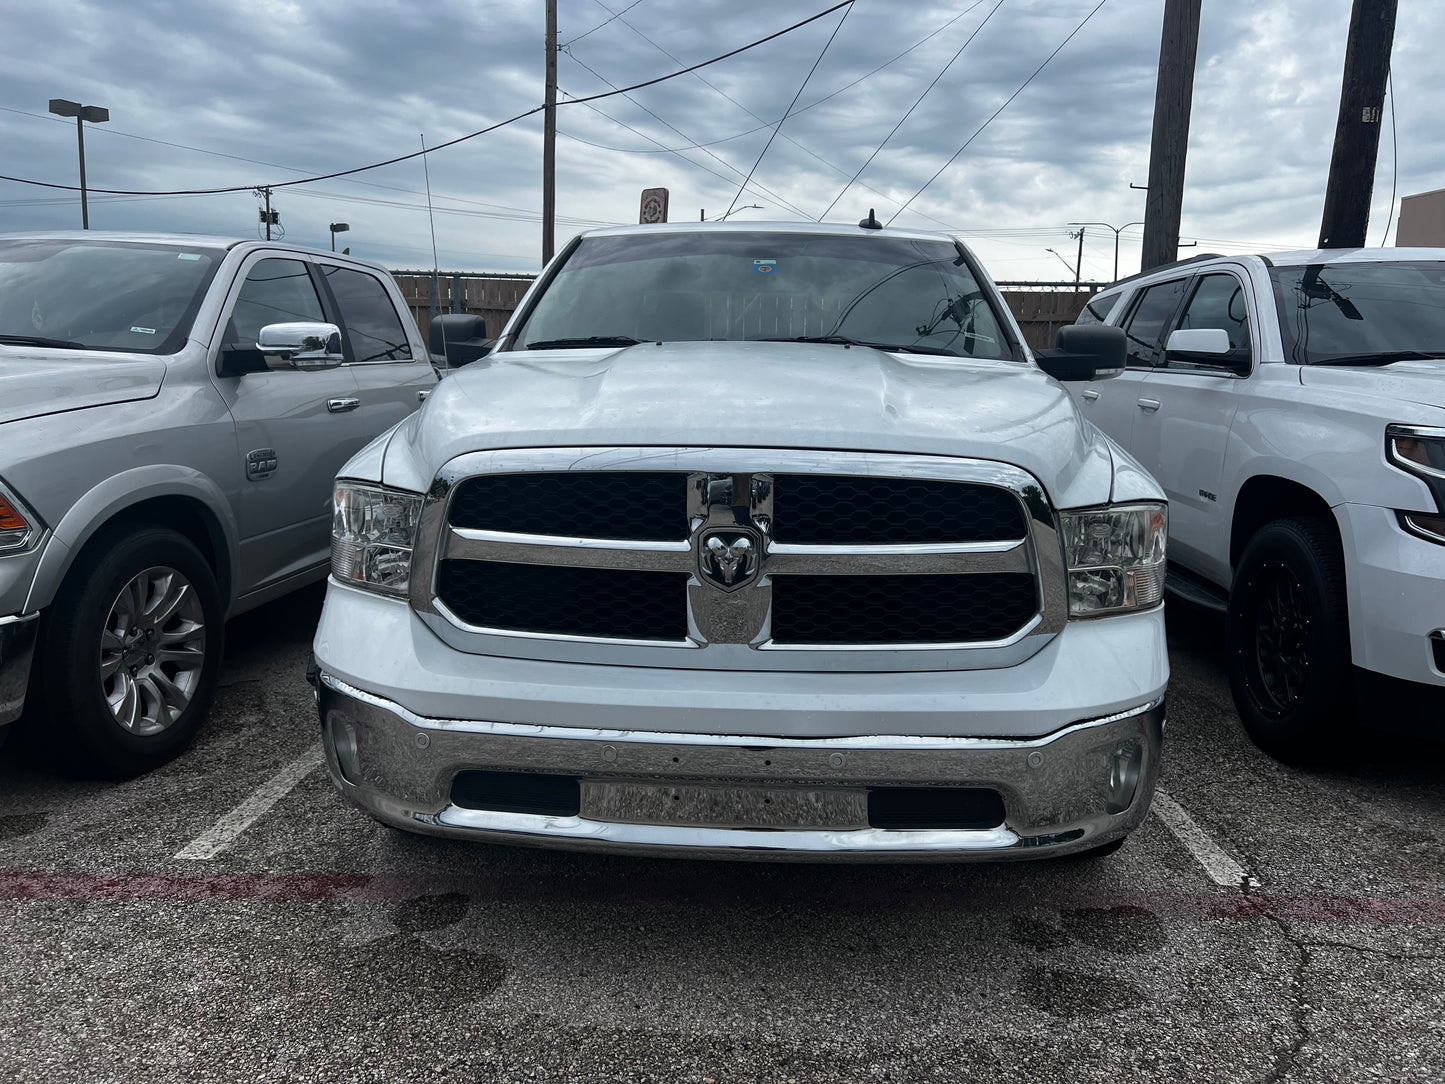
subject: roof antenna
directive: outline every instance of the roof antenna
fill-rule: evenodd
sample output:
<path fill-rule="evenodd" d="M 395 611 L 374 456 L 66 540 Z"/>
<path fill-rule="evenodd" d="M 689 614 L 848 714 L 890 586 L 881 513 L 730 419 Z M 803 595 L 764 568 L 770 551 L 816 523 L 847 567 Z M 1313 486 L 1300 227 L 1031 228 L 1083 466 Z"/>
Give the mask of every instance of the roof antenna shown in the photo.
<path fill-rule="evenodd" d="M 858 223 L 860 228 L 874 230 L 880 230 L 884 227 L 876 218 L 874 209 L 870 208 L 868 217 Z"/>

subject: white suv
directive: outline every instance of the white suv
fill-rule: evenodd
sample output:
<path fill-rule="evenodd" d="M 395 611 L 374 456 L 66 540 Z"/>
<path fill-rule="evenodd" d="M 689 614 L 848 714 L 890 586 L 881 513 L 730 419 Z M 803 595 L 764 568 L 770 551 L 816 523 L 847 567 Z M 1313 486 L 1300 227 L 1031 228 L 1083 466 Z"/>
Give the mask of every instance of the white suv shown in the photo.
<path fill-rule="evenodd" d="M 1445 249 L 1372 249 L 1195 258 L 1129 279 L 1097 295 L 1079 322 L 1122 326 L 1129 338 L 1127 367 L 1121 375 L 1069 385 L 1086 417 L 1136 456 L 1160 481 L 1170 501 L 1169 587 L 1177 593 L 1226 611 L 1231 682 L 1241 719 L 1256 742 L 1279 757 L 1306 758 L 1377 701 L 1375 690 L 1409 681 L 1413 699 L 1436 705 L 1445 695 Z"/>

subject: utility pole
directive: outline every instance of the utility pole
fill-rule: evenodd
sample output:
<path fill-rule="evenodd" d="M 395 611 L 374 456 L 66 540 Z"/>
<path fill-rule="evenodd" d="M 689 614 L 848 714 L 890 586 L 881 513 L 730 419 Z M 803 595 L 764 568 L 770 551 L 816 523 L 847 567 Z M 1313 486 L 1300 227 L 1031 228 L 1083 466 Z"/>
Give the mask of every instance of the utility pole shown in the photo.
<path fill-rule="evenodd" d="M 1177 260 L 1178 246 L 1193 87 L 1202 0 L 1165 0 L 1147 191 L 1141 271 Z"/>
<path fill-rule="evenodd" d="M 1083 247 L 1085 231 L 1084 227 L 1080 226 L 1077 234 L 1078 242 L 1078 250 L 1075 268 L 1075 293 L 1080 289 Z"/>
<path fill-rule="evenodd" d="M 553 258 L 555 225 L 555 151 L 556 129 L 557 53 L 557 0 L 546 0 L 546 47 L 543 169 L 542 258 L 544 265 Z"/>
<path fill-rule="evenodd" d="M 1354 0 L 1348 34 L 1340 104 L 1318 247 L 1322 249 L 1364 247 L 1366 237 L 1380 135 L 1380 125 L 1389 71 L 1398 0 Z"/>

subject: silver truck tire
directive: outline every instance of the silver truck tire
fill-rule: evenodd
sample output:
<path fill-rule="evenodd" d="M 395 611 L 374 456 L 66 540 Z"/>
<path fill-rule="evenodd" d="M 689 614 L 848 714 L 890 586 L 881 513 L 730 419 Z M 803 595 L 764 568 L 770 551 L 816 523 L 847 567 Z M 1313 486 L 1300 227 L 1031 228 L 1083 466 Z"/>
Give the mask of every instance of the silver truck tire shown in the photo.
<path fill-rule="evenodd" d="M 85 774 L 124 779 L 160 766 L 181 753 L 192 741 L 214 698 L 222 652 L 224 613 L 214 573 L 197 548 L 181 534 L 163 527 L 136 525 L 105 532 L 86 547 L 48 610 L 37 653 L 42 701 L 41 738 L 61 768 Z"/>

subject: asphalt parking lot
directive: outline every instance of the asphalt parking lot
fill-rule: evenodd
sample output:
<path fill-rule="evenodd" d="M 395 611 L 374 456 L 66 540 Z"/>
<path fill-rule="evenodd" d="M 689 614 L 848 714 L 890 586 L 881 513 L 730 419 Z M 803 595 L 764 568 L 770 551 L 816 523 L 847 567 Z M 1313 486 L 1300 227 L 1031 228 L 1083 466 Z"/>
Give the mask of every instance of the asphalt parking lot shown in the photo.
<path fill-rule="evenodd" d="M 1096 862 L 975 866 L 811 866 L 630 859 L 493 847 L 395 834 L 339 801 L 320 767 L 317 725 L 303 664 L 322 595 L 312 590 L 231 622 L 224 689 L 196 747 L 168 768 L 121 785 L 67 781 L 12 743 L 0 757 L 0 1076 L 16 1081 L 771 1081 L 1155 1080 L 1242 1081 L 1439 1080 L 1445 1077 L 1445 761 L 1441 747 L 1370 733 L 1347 765 L 1324 770 L 1287 769 L 1256 751 L 1239 730 L 1223 673 L 1220 624 L 1181 605 L 1170 608 L 1172 675 L 1166 757 L 1155 814 L 1118 854 Z"/>

